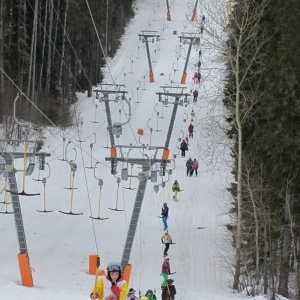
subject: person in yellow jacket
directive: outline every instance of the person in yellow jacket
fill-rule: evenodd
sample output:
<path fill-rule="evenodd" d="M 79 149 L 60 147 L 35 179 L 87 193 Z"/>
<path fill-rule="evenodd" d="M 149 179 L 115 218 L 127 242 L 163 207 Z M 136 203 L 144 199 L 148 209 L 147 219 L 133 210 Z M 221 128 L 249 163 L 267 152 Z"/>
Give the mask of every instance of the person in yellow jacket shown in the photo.
<path fill-rule="evenodd" d="M 122 275 L 121 270 L 121 265 L 118 263 L 109 263 L 107 266 L 107 276 L 101 276 L 97 283 L 96 289 L 91 292 L 90 298 L 94 300 L 96 299 L 101 300 L 124 300 L 127 295 L 128 290 L 128 286 L 126 281 Z"/>
<path fill-rule="evenodd" d="M 161 242 L 166 245 L 165 246 L 165 247 L 163 255 L 166 256 L 168 255 L 169 245 L 172 244 L 172 238 L 170 234 L 169 234 L 167 230 L 161 238 Z"/>
<path fill-rule="evenodd" d="M 172 186 L 172 189 L 174 193 L 173 198 L 173 199 L 177 199 L 177 195 L 180 190 L 180 188 L 179 184 L 177 180 L 175 180 Z"/>

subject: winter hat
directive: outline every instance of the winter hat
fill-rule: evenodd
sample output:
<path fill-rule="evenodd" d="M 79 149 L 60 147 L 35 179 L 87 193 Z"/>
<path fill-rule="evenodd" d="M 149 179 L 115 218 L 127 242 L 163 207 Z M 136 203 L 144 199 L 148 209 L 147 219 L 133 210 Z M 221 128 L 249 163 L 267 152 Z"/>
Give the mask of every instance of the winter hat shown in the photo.
<path fill-rule="evenodd" d="M 132 288 L 129 289 L 129 294 L 131 294 L 137 291 Z"/>
<path fill-rule="evenodd" d="M 169 257 L 165 257 L 165 260 L 169 260 Z"/>

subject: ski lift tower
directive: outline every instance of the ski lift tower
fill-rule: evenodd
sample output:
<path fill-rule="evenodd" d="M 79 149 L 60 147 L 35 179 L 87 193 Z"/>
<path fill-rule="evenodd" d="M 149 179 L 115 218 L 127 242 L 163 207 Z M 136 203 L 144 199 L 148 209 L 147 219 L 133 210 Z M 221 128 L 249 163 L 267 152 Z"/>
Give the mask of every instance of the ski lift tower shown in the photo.
<path fill-rule="evenodd" d="M 144 43 L 145 41 L 149 67 L 149 79 L 150 83 L 154 82 L 154 77 L 153 73 L 151 60 L 149 46 L 148 42 L 148 38 L 152 38 L 152 42 L 153 44 L 156 38 L 156 41 L 158 41 L 160 37 L 161 36 L 157 34 L 156 35 L 157 31 L 143 31 L 141 32 L 143 33 L 138 35 L 140 40 Z"/>
<path fill-rule="evenodd" d="M 187 40 L 189 40 L 189 46 L 188 51 L 184 68 L 181 81 L 181 84 L 185 84 L 187 75 L 187 68 L 190 55 L 192 46 L 194 42 L 197 38 L 197 34 L 195 33 L 182 33 L 182 35 L 178 37 L 180 40 L 180 42 L 184 42 Z"/>
<path fill-rule="evenodd" d="M 18 255 L 19 266 L 23 286 L 33 287 L 33 282 L 30 267 L 28 251 L 26 241 L 25 232 L 19 198 L 19 195 L 29 196 L 40 195 L 38 194 L 29 194 L 24 191 L 25 176 L 31 176 L 34 170 L 35 165 L 34 160 L 35 157 L 39 157 L 40 169 L 44 171 L 45 163 L 45 157 L 49 157 L 50 154 L 43 152 L 37 154 L 37 147 L 42 141 L 31 141 L 26 139 L 30 128 L 23 123 L 19 122 L 15 116 L 15 112 L 16 102 L 19 98 L 19 94 L 14 101 L 14 116 L 16 123 L 22 126 L 22 131 L 24 135 L 24 140 L 0 139 L 0 154 L 5 162 L 5 166 L 1 170 L 5 177 L 7 177 L 9 185 L 9 191 L 11 194 L 12 204 L 14 213 L 14 217 L 20 253 Z M 23 171 L 23 191 L 18 193 L 15 173 L 19 171 Z M 24 141 L 24 152 L 15 152 L 9 150 L 11 144 L 16 144 L 18 145 Z M 24 168 L 23 170 L 19 170 L 14 167 L 14 160 L 20 158 L 24 158 Z M 29 162 L 27 166 L 26 162 L 26 158 L 29 158 Z M 28 143 L 29 147 L 26 147 Z"/>
<path fill-rule="evenodd" d="M 114 134 L 118 138 L 122 133 L 122 125 L 127 124 L 130 120 L 131 109 L 129 108 L 129 119 L 124 123 L 112 123 L 110 112 L 109 103 L 109 95 L 113 91 L 101 90 L 94 90 L 98 93 L 104 94 L 103 101 L 105 101 L 108 124 L 108 130 L 110 131 L 111 143 L 111 156 L 104 159 L 112 162 L 112 174 L 117 174 L 116 163 L 120 162 L 133 165 L 134 164 L 140 165 L 142 169 L 138 174 L 128 175 L 128 168 L 122 168 L 121 175 L 122 180 L 128 180 L 128 177 L 134 177 L 138 179 L 139 183 L 133 210 L 129 226 L 125 244 L 122 256 L 121 264 L 123 269 L 128 265 L 135 234 L 137 225 L 148 180 L 155 183 L 157 180 L 157 171 L 152 167 L 156 164 L 160 164 L 165 171 L 166 165 L 172 161 L 169 158 L 169 144 L 174 124 L 178 106 L 183 104 L 186 100 L 189 94 L 183 94 L 183 86 L 181 93 L 158 93 L 159 97 L 159 101 L 161 101 L 161 96 L 166 94 L 171 97 L 175 97 L 174 106 L 166 139 L 165 146 L 133 145 L 116 145 L 114 139 Z M 140 149 L 139 153 L 143 153 L 141 158 L 133 158 L 129 157 L 128 152 L 123 149 Z M 126 99 L 124 94 L 123 96 L 125 101 L 127 101 L 130 107 L 130 103 Z M 162 158 L 157 158 L 162 151 Z M 116 149 L 119 148 L 118 155 Z M 119 91 L 119 93 L 124 93 L 123 91 Z M 113 93 L 117 93 L 114 90 Z"/>
<path fill-rule="evenodd" d="M 21 207 L 19 199 L 19 195 L 23 195 L 26 196 L 26 193 L 23 194 L 18 192 L 16 178 L 15 173 L 24 170 L 19 170 L 14 167 L 14 159 L 23 158 L 24 160 L 24 152 L 13 152 L 6 150 L 8 145 L 11 143 L 21 143 L 21 140 L 12 140 L 0 139 L 0 154 L 5 162 L 5 167 L 3 171 L 8 180 L 9 186 L 9 190 L 11 193 L 11 197 L 14 215 L 16 229 L 19 247 L 20 252 L 18 256 L 19 265 L 21 276 L 23 286 L 33 287 L 33 282 L 30 270 L 30 265 L 28 252 L 25 234 L 25 230 L 23 222 Z M 28 157 L 31 161 L 29 162 L 25 171 L 25 176 L 31 176 L 34 170 L 35 165 L 33 157 L 38 157 L 41 163 L 40 167 L 43 171 L 45 163 L 45 157 L 49 157 L 51 155 L 47 153 L 36 153 L 37 145 L 42 141 L 32 141 L 28 140 L 27 142 L 31 149 L 31 153 L 26 153 L 26 157 Z M 27 194 L 27 196 L 37 195 L 39 194 Z M 24 270 L 24 261 L 26 266 Z"/>

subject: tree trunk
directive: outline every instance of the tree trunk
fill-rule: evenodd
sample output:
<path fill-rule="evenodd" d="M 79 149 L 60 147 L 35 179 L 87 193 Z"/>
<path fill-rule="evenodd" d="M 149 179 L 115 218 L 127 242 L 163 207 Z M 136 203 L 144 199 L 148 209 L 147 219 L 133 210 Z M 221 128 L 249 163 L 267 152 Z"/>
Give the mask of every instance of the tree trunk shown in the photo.
<path fill-rule="evenodd" d="M 51 56 L 52 50 L 52 40 L 53 22 L 53 3 L 51 0 L 49 3 L 49 13 L 50 15 L 49 20 L 48 39 L 48 49 L 47 47 L 48 54 L 47 63 L 46 76 L 46 80 L 45 93 L 49 95 L 51 79 L 51 74 L 52 60 L 51 62 L 52 54 Z"/>
<path fill-rule="evenodd" d="M 1 70 L 4 70 L 3 57 L 3 13 L 4 5 L 2 0 L 0 3 L 0 66 Z M 3 107 L 4 87 L 4 75 L 2 71 L 0 71 L 0 123 L 4 122 L 3 121 L 3 112 L 4 114 Z"/>
<path fill-rule="evenodd" d="M 289 276 L 289 266 L 291 238 L 290 231 L 290 216 L 289 211 L 291 203 L 291 195 L 289 190 L 287 188 L 286 197 L 285 208 L 285 212 L 284 221 L 285 219 L 284 227 L 282 233 L 282 238 L 281 257 L 280 268 L 279 273 L 280 271 L 279 277 L 278 294 L 281 294 L 280 295 L 288 298 L 289 294 L 288 284 Z"/>
<path fill-rule="evenodd" d="M 65 96 L 63 92 L 62 92 L 62 88 L 63 72 L 63 68 L 65 56 L 65 46 L 66 32 L 66 28 L 68 13 L 69 4 L 69 0 L 66 0 L 65 12 L 64 16 L 63 31 L 62 48 L 61 58 L 59 75 L 58 84 L 59 93 L 63 95 L 63 97 Z"/>
<path fill-rule="evenodd" d="M 39 90 L 38 88 L 39 94 L 43 89 L 43 79 L 44 65 L 45 51 L 46 45 L 47 31 L 47 27 L 48 21 L 47 23 L 48 15 L 48 11 L 49 1 L 47 0 L 45 6 L 45 16 L 43 28 L 45 30 L 41 31 L 44 33 L 43 36 L 42 52 L 41 57 L 41 66 L 39 80 Z M 43 108 L 43 101 L 44 97 L 42 97 L 41 108 L 42 110 Z"/>

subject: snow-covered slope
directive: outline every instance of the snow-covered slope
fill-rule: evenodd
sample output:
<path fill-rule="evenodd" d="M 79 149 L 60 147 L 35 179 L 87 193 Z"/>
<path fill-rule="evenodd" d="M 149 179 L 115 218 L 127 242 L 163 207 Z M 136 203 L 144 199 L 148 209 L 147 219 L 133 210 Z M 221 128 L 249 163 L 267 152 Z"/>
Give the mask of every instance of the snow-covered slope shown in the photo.
<path fill-rule="evenodd" d="M 26 191 L 31 192 L 40 192 L 41 196 L 20 198 L 31 266 L 33 270 L 34 289 L 21 286 L 17 260 L 18 246 L 13 215 L 0 214 L 1 237 L 0 250 L 0 299 L 10 300 L 20 296 L 27 300 L 79 299 L 88 298 L 94 282 L 93 276 L 88 275 L 88 255 L 99 253 L 103 269 L 109 261 L 120 261 L 137 190 L 128 190 L 129 182 L 121 182 L 118 192 L 117 178 L 110 174 L 110 165 L 104 158 L 110 156 L 106 129 L 107 125 L 104 104 L 80 94 L 79 101 L 74 108 L 78 127 L 63 133 L 69 141 L 67 159 L 76 161 L 78 168 L 75 177 L 72 211 L 83 215 L 65 215 L 58 211 L 70 212 L 71 199 L 70 182 L 70 167 L 65 161 L 61 161 L 63 150 L 62 134 L 53 128 L 45 130 L 45 151 L 52 153 L 48 161 L 51 171 L 45 187 L 47 208 L 52 213 L 41 213 L 36 210 L 43 210 L 43 184 L 31 179 L 48 175 L 47 168 L 39 174 L 37 168 L 31 178 L 26 176 Z M 210 92 L 212 85 L 208 75 L 210 53 L 203 39 L 202 48 L 203 70 L 198 103 L 179 107 L 170 144 L 171 156 L 178 153 L 178 139 L 186 136 L 189 120 L 184 121 L 194 108 L 196 115 L 196 130 L 185 159 L 177 155 L 175 161 L 177 165 L 165 187 L 155 194 L 152 182 L 148 182 L 130 260 L 133 267 L 129 286 L 144 292 L 149 288 L 159 290 L 162 280 L 160 276 L 163 248 L 160 238 L 163 233 L 163 225 L 158 216 L 163 203 L 167 202 L 170 209 L 169 231 L 177 245 L 172 245 L 169 253 L 171 268 L 178 293 L 176 299 L 216 299 L 235 298 L 228 287 L 230 276 L 225 266 L 223 253 L 226 248 L 224 223 L 228 221 L 225 213 L 226 199 L 225 189 L 228 176 L 225 164 L 210 165 L 211 157 L 201 154 L 209 136 L 207 126 L 209 104 L 204 94 Z M 188 48 L 187 44 L 180 43 L 178 36 L 181 32 L 193 32 L 197 30 L 190 21 L 195 1 L 175 0 L 170 3 L 172 21 L 166 22 L 166 5 L 164 1 L 139 1 L 136 5 L 136 16 L 127 28 L 121 47 L 116 56 L 109 63 L 110 68 L 106 70 L 106 83 L 124 84 L 132 106 L 132 119 L 129 125 L 124 126 L 122 134 L 116 144 L 151 144 L 157 146 L 164 146 L 173 105 L 163 108 L 156 93 L 163 90 L 159 87 L 165 85 L 182 86 L 180 82 Z M 161 36 L 160 42 L 149 43 L 155 82 L 149 83 L 149 70 L 145 45 L 138 37 L 142 30 L 154 30 Z M 200 165 L 198 177 L 185 177 L 185 163 L 189 156 L 199 159 Z M 113 122 L 126 121 L 126 105 L 111 103 Z M 110 218 L 103 221 L 90 219 L 90 214 L 97 218 L 98 208 L 99 187 L 97 178 L 104 179 L 101 201 L 101 216 Z M 196 69 L 193 63 L 188 66 L 188 74 L 185 86 L 188 93 L 195 88 L 192 77 Z M 178 202 L 172 199 L 171 185 L 177 178 L 183 191 L 179 193 Z M 190 61 L 197 62 L 199 46 L 193 46 Z M 132 157 L 142 157 L 141 152 L 132 150 L 128 155 Z M 199 16 L 206 13 L 200 1 L 197 11 Z M 145 134 L 139 139 L 137 133 L 138 128 L 144 128 Z M 107 208 L 115 208 L 117 199 L 120 213 Z M 90 146 L 97 136 L 91 158 Z M 137 179 L 132 179 L 132 187 L 138 187 Z M 137 174 L 140 169 L 134 165 L 133 174 Z M 18 174 L 19 189 L 21 189 L 21 174 Z M 99 161 L 95 171 L 86 167 L 94 166 Z M 120 163 L 118 167 L 119 174 L 122 167 Z M 98 105 L 95 118 L 95 104 Z M 79 143 L 79 139 L 86 141 Z"/>

